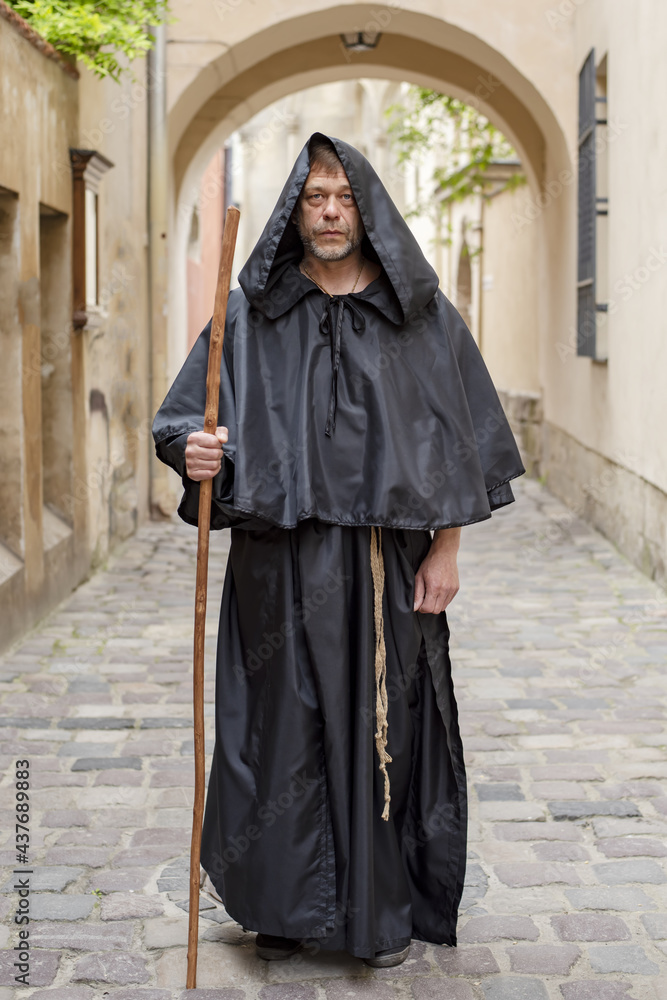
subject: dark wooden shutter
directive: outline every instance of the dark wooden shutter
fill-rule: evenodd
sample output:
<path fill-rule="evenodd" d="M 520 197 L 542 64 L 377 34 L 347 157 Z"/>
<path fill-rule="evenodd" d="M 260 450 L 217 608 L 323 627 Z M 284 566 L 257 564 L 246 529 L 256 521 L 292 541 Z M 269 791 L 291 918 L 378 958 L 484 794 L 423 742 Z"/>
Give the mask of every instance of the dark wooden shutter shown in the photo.
<path fill-rule="evenodd" d="M 578 257 L 577 280 L 577 354 L 595 358 L 596 308 L 595 275 L 596 257 L 596 178 L 595 145 L 596 108 L 595 91 L 595 56 L 593 48 L 585 60 L 579 76 L 578 178 Z"/>

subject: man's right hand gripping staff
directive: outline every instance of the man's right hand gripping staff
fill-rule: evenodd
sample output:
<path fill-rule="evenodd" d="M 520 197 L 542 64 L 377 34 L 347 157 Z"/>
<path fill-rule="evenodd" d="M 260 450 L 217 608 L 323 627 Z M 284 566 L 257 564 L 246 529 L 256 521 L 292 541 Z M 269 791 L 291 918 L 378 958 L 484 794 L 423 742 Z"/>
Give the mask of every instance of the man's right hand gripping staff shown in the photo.
<path fill-rule="evenodd" d="M 228 427 L 217 427 L 214 435 L 201 431 L 195 432 L 189 435 L 185 451 L 186 469 L 187 474 L 190 479 L 198 482 L 214 478 L 221 469 L 223 452 L 222 445 L 228 441 Z"/>

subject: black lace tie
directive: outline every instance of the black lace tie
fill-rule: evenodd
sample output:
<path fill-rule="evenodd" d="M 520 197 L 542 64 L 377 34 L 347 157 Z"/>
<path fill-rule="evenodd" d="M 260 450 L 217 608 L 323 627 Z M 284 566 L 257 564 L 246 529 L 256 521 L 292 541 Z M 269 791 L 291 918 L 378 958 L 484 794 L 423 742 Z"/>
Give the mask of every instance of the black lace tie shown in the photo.
<path fill-rule="evenodd" d="M 331 296 L 327 298 L 325 308 L 320 320 L 319 327 L 322 334 L 330 338 L 332 375 L 330 396 L 325 434 L 330 437 L 335 429 L 335 422 L 337 403 L 337 387 L 341 350 L 341 334 L 345 308 L 349 310 L 353 330 L 358 334 L 362 334 L 365 329 L 365 318 L 359 309 L 349 297 L 344 296 Z"/>

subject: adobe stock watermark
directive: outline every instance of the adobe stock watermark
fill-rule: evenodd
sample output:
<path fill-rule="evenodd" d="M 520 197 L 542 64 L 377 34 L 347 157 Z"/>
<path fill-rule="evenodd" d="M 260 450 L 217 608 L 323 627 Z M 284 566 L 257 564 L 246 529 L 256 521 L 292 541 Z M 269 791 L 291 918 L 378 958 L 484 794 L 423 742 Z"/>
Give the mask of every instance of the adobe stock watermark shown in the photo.
<path fill-rule="evenodd" d="M 513 212 L 510 218 L 516 232 L 520 232 L 541 216 L 543 212 L 562 196 L 563 192 L 576 183 L 578 173 L 576 169 L 567 168 L 560 171 L 557 177 L 545 183 L 542 191 L 532 199 L 521 213 Z M 629 123 L 618 120 L 610 119 L 603 131 L 596 135 L 592 152 L 588 155 L 591 159 L 601 153 L 629 128 Z M 579 159 L 578 154 L 571 154 L 571 161 L 575 164 Z"/>
<path fill-rule="evenodd" d="M 599 678 L 601 669 L 605 667 L 608 661 L 616 658 L 621 650 L 635 639 L 637 627 L 660 620 L 664 620 L 667 609 L 667 595 L 661 595 L 649 601 L 640 611 L 631 611 L 625 615 L 623 623 L 619 623 L 619 629 L 613 633 L 607 642 L 600 646 L 592 652 L 587 661 L 579 670 L 579 676 L 583 684 Z"/>
<path fill-rule="evenodd" d="M 550 515 L 548 527 L 528 544 L 523 545 L 519 553 L 519 560 L 525 562 L 538 558 L 543 559 L 553 547 L 568 540 L 570 531 L 577 519 L 585 518 L 588 506 L 592 503 L 600 504 L 611 489 L 618 485 L 619 477 L 626 467 L 631 467 L 635 460 L 635 456 L 620 452 L 613 460 L 614 464 L 606 467 L 597 475 L 583 484 L 581 488 L 582 498 L 575 504 L 557 515 Z"/>
<path fill-rule="evenodd" d="M 587 0 L 563 0 L 556 6 L 551 8 L 544 13 L 548 24 L 552 28 L 567 22 L 577 10 L 587 2 Z"/>
<path fill-rule="evenodd" d="M 631 271 L 613 281 L 611 287 L 617 298 L 609 297 L 606 312 L 601 314 L 603 323 L 608 317 L 619 313 L 625 305 L 650 281 L 654 274 L 662 269 L 667 262 L 667 250 L 662 243 L 659 247 L 651 246 L 643 262 Z M 569 357 L 577 354 L 579 339 L 578 327 L 572 324 L 568 330 L 567 341 L 556 341 L 555 348 L 561 362 L 565 362 Z M 583 332 L 584 336 L 594 335 L 598 328 L 597 312 L 590 323 L 584 323 Z"/>
<path fill-rule="evenodd" d="M 247 648 L 245 652 L 245 665 L 236 662 L 232 668 L 238 682 L 242 684 L 271 660 L 275 652 L 282 649 L 288 639 L 294 636 L 297 630 L 297 623 L 302 624 L 307 622 L 325 606 L 331 596 L 338 592 L 351 577 L 339 569 L 334 572 L 329 570 L 320 586 L 316 588 L 293 607 L 293 617 L 282 622 L 278 629 L 272 632 L 265 631 L 262 636 L 263 642 L 254 650 Z"/>
<path fill-rule="evenodd" d="M 307 791 L 318 787 L 320 782 L 317 778 L 311 777 L 304 771 L 292 776 L 290 783 L 284 791 L 277 795 L 275 800 L 269 800 L 257 808 L 256 816 L 261 826 L 256 823 L 248 824 L 238 835 L 226 837 L 226 847 L 220 852 L 214 852 L 212 868 L 213 874 L 220 875 L 229 870 L 230 866 L 236 864 L 248 851 L 252 844 L 260 840 L 266 830 L 272 827 L 280 817 L 290 810 L 296 801 L 302 798 Z"/>
<path fill-rule="evenodd" d="M 449 647 L 449 629 L 445 632 L 440 633 L 435 641 L 429 642 L 428 651 L 402 669 L 398 676 L 388 677 L 386 686 L 388 706 L 397 701 L 407 693 L 415 682 L 420 680 L 426 676 L 429 670 L 428 657 L 429 653 L 448 653 Z M 370 729 L 375 729 L 375 712 L 373 708 L 365 706 L 358 710 L 365 726 Z"/>

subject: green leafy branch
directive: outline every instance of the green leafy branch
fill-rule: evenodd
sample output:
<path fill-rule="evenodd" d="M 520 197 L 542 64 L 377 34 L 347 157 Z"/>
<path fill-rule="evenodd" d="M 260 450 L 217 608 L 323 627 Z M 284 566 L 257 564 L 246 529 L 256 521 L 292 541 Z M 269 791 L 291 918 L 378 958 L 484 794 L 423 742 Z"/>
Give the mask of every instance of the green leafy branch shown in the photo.
<path fill-rule="evenodd" d="M 515 170 L 499 181 L 497 176 L 489 177 L 489 168 L 500 161 L 517 160 L 517 154 L 503 134 L 474 108 L 457 99 L 427 88 L 412 85 L 407 94 L 406 103 L 394 105 L 387 110 L 390 121 L 388 131 L 400 164 L 410 163 L 419 168 L 429 158 L 436 163 L 431 172 L 429 190 L 420 184 L 422 194 L 408 214 L 412 216 L 441 215 L 450 203 L 464 200 L 474 195 L 488 196 L 491 191 L 497 192 L 518 187 L 526 182 L 525 174 Z"/>
<path fill-rule="evenodd" d="M 129 69 L 118 60 L 119 54 L 123 54 L 129 62 L 145 54 L 152 46 L 153 40 L 146 28 L 174 21 L 169 15 L 168 0 L 7 0 L 10 6 L 27 21 L 35 31 L 62 53 L 82 62 L 99 77 L 109 77 L 116 81 Z"/>

